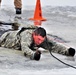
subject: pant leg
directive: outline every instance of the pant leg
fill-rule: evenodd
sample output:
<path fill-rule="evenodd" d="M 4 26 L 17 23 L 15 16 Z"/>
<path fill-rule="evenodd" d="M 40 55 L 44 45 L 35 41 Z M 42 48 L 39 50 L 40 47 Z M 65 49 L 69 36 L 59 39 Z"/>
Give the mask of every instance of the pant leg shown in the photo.
<path fill-rule="evenodd" d="M 0 4 L 1 2 L 1 0 L 0 0 Z"/>
<path fill-rule="evenodd" d="M 15 9 L 16 8 L 22 8 L 22 0 L 14 0 Z"/>
<path fill-rule="evenodd" d="M 1 0 L 0 1 L 0 6 L 1 4 Z"/>

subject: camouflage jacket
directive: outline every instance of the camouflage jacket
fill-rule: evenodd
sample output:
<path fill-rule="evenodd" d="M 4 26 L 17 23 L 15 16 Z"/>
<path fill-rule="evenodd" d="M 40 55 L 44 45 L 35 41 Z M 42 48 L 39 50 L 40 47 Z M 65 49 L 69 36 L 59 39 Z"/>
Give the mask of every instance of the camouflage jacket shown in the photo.
<path fill-rule="evenodd" d="M 28 28 L 24 29 L 21 33 L 20 30 L 14 31 L 10 31 L 3 34 L 0 39 L 0 46 L 2 47 L 14 49 L 21 50 L 24 52 L 22 53 L 27 53 L 25 54 L 31 57 L 32 54 L 33 56 L 34 52 L 33 50 L 37 49 L 37 48 L 41 47 L 47 50 L 50 49 L 48 50 L 58 53 L 62 54 L 66 55 L 64 54 L 68 55 L 68 48 L 64 46 L 59 43 L 57 43 L 53 41 L 50 39 L 49 40 L 47 36 L 46 40 L 39 46 L 35 46 L 33 43 L 32 33 L 36 27 L 34 26 L 29 28 L 32 28 L 30 29 Z"/>

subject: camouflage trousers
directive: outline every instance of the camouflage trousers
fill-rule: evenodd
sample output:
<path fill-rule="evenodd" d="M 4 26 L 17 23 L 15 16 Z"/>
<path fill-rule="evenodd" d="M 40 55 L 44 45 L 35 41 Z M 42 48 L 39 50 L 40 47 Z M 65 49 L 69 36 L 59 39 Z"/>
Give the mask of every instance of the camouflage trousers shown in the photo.
<path fill-rule="evenodd" d="M 14 0 L 15 9 L 16 8 L 22 8 L 22 0 Z M 3 0 L 0 0 L 0 5 L 1 3 L 1 1 Z"/>

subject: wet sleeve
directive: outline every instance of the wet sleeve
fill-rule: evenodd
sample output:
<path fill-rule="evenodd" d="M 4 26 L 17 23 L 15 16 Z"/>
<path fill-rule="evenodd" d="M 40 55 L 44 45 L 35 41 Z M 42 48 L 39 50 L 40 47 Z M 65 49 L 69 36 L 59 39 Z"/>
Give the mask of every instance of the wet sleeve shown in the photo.
<path fill-rule="evenodd" d="M 50 41 L 53 45 L 52 44 L 51 51 L 57 53 L 64 55 L 66 55 L 68 52 L 69 47 L 61 43 L 56 42 L 52 41 Z"/>
<path fill-rule="evenodd" d="M 27 31 L 25 31 L 21 33 L 21 48 L 23 52 L 24 53 L 28 56 L 30 56 L 31 57 L 34 53 L 29 47 L 32 40 L 31 39 L 31 34 Z"/>

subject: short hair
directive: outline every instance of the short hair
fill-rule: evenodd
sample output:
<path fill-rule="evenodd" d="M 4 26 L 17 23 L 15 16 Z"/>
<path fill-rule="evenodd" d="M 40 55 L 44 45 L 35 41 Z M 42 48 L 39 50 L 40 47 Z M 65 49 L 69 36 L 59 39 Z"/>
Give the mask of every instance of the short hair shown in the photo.
<path fill-rule="evenodd" d="M 34 32 L 35 32 L 36 35 L 38 35 L 38 34 L 43 37 L 46 36 L 46 30 L 44 28 L 40 27 L 36 28 Z"/>

